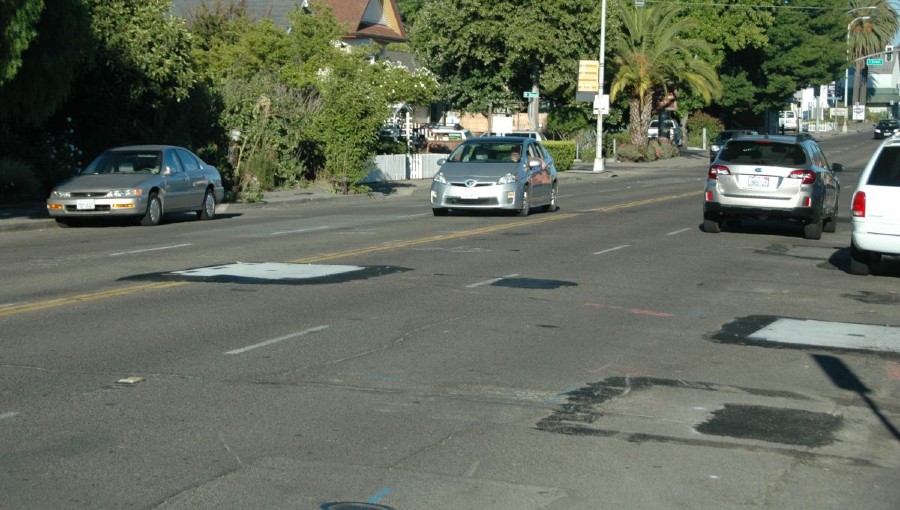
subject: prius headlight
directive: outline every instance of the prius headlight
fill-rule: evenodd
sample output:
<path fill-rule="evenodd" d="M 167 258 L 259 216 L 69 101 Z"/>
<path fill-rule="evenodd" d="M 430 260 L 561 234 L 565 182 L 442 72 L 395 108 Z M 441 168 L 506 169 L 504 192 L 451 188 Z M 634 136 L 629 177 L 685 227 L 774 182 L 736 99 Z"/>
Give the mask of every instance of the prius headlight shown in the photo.
<path fill-rule="evenodd" d="M 509 184 L 518 182 L 519 180 L 518 174 L 514 173 L 508 173 L 502 177 L 498 180 L 498 184 Z"/>
<path fill-rule="evenodd" d="M 142 195 L 142 189 L 138 188 L 130 188 L 128 189 L 117 189 L 111 190 L 107 192 L 106 197 L 115 198 L 126 198 L 140 196 Z"/>
<path fill-rule="evenodd" d="M 434 182 L 442 184 L 446 184 L 447 182 L 446 178 L 442 172 L 438 172 L 434 177 L 433 180 Z"/>

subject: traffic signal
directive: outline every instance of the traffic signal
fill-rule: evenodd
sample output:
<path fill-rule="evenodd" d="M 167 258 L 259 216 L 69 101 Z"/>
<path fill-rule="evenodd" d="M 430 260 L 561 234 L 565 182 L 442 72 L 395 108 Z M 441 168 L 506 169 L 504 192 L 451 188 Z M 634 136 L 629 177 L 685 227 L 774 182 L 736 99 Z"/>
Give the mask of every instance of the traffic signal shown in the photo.
<path fill-rule="evenodd" d="M 893 53 L 894 49 L 893 45 L 887 45 L 885 48 L 885 53 L 886 61 L 890 62 L 893 58 Z"/>

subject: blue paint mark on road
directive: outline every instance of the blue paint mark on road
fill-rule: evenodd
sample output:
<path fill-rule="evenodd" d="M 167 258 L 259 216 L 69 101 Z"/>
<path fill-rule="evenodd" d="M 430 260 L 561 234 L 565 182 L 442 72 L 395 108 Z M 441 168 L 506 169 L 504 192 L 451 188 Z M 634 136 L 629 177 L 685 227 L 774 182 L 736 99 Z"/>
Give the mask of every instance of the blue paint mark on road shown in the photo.
<path fill-rule="evenodd" d="M 367 501 L 370 504 L 377 504 L 383 499 L 392 493 L 392 489 L 385 487 L 380 490 Z"/>

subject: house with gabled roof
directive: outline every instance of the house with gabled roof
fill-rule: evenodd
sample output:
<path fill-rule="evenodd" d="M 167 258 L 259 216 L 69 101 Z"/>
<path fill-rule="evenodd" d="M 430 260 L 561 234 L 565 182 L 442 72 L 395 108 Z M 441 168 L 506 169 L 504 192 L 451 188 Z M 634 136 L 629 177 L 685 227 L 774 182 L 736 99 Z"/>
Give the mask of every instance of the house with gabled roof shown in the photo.
<path fill-rule="evenodd" d="M 398 10 L 395 0 L 318 0 L 323 4 L 330 8 L 335 18 L 346 29 L 341 41 L 345 45 L 367 44 L 374 43 L 383 47 L 392 42 L 407 42 L 407 35 Z M 245 0 L 248 10 L 258 18 L 271 18 L 277 25 L 289 30 L 290 26 L 288 15 L 299 7 L 309 12 L 315 8 L 315 1 L 307 0 Z M 203 4 L 213 5 L 215 0 L 173 0 L 173 12 L 180 16 L 187 16 L 191 10 L 199 7 Z"/>

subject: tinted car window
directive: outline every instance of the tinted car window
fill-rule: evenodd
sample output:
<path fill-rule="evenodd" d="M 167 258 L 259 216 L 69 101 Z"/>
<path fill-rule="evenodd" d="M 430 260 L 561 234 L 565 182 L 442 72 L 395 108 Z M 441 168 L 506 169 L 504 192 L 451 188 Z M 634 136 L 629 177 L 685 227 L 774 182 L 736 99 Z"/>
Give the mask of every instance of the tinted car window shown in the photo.
<path fill-rule="evenodd" d="M 804 151 L 799 145 L 787 143 L 748 141 L 737 139 L 729 141 L 719 159 L 737 163 L 782 166 L 800 165 L 806 163 L 807 159 Z"/>
<path fill-rule="evenodd" d="M 900 147 L 885 147 L 882 151 L 878 159 L 875 163 L 868 179 L 867 184 L 881 186 L 900 187 Z"/>
<path fill-rule="evenodd" d="M 186 151 L 182 149 L 176 149 L 177 154 L 184 167 L 185 171 L 194 171 L 200 169 L 200 164 L 193 155 Z"/>
<path fill-rule="evenodd" d="M 182 172 L 182 167 L 176 156 L 174 151 L 170 150 L 165 153 L 164 159 L 164 163 L 166 167 L 170 169 L 172 173 L 177 173 Z"/>
<path fill-rule="evenodd" d="M 500 142 L 502 143 L 472 143 L 462 144 L 453 151 L 448 158 L 448 161 L 455 162 L 482 162 L 489 163 L 513 161 L 513 149 L 516 148 L 521 155 L 522 144 L 518 143 Z"/>

